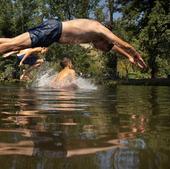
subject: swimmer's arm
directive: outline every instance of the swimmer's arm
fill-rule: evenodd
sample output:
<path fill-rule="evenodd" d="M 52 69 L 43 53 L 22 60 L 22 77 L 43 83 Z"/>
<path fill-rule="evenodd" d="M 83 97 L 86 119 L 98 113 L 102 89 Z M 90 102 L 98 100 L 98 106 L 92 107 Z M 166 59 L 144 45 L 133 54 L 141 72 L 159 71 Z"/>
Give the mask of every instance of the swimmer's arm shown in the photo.
<path fill-rule="evenodd" d="M 113 50 L 128 58 L 128 59 L 132 64 L 136 64 L 137 65 L 141 68 L 142 68 L 142 69 L 147 67 L 147 66 L 139 54 L 137 57 L 137 55 L 134 57 L 130 56 L 127 52 L 116 45 L 114 45 L 112 49 Z"/>
<path fill-rule="evenodd" d="M 128 58 L 129 61 L 134 64 L 135 61 L 134 60 L 132 56 L 131 56 L 123 50 L 117 46 L 115 44 L 112 48 L 112 50 L 113 50 Z"/>

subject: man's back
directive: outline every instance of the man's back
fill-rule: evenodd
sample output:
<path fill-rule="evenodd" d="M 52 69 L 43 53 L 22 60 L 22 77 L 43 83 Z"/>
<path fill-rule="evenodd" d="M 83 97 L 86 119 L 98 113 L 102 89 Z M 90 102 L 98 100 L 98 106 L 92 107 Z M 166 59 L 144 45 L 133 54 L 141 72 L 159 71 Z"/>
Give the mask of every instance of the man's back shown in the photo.
<path fill-rule="evenodd" d="M 60 72 L 59 73 L 57 76 L 56 81 L 58 82 L 65 81 L 66 80 L 71 82 L 71 81 L 75 79 L 75 71 L 72 69 L 70 69 L 66 67 L 67 68 L 65 68 Z"/>

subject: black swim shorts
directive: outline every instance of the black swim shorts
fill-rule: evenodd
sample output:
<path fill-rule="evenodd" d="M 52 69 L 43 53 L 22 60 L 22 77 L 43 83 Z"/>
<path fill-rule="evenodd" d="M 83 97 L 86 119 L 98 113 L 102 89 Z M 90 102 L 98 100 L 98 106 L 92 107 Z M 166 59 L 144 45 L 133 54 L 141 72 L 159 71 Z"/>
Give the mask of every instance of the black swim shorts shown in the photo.
<path fill-rule="evenodd" d="M 31 66 L 35 64 L 38 58 L 36 56 L 32 55 L 31 55 L 25 59 L 23 63 L 24 64 L 30 65 Z M 24 55 L 24 54 L 17 56 L 17 63 L 19 64 L 22 59 L 23 59 Z"/>
<path fill-rule="evenodd" d="M 31 47 L 47 47 L 53 43 L 58 41 L 61 35 L 62 31 L 62 22 L 57 19 L 50 19 L 44 22 L 40 25 L 34 28 L 28 30 L 29 34 L 30 34 L 31 42 Z"/>

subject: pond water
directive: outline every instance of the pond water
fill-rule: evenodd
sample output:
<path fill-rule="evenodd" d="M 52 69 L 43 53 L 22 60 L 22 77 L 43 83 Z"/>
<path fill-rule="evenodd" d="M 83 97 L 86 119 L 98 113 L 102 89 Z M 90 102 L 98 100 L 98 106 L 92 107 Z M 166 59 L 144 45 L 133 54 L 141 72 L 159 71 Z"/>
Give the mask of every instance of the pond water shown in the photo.
<path fill-rule="evenodd" d="M 43 88 L 29 88 L 18 86 L 11 86 L 0 85 L 0 168 L 3 169 L 170 169 L 170 87 L 134 86 L 116 86 L 112 88 L 99 88 L 96 90 L 84 90 L 66 91 Z"/>

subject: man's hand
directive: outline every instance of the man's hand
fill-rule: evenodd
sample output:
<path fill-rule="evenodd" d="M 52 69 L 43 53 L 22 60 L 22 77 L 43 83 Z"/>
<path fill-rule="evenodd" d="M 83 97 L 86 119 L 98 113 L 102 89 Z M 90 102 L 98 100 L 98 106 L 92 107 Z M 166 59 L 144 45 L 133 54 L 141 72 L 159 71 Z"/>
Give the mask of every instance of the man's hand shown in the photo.
<path fill-rule="evenodd" d="M 134 57 L 129 57 L 129 60 L 131 63 L 136 65 L 142 69 L 146 69 L 147 67 L 147 66 L 141 57 L 136 57 L 132 58 Z"/>
<path fill-rule="evenodd" d="M 140 68 L 145 69 L 147 68 L 147 65 L 146 64 L 139 53 L 136 52 L 136 56 L 135 54 L 134 59 L 135 64 L 139 66 Z"/>
<path fill-rule="evenodd" d="M 122 55 L 123 55 L 128 58 L 128 59 L 131 63 L 136 65 L 142 69 L 146 69 L 147 67 L 147 66 L 144 61 L 140 55 L 134 48 L 129 45 L 125 48 L 127 49 L 123 49 L 116 45 L 114 45 L 112 49 L 113 50 L 121 54 Z"/>

